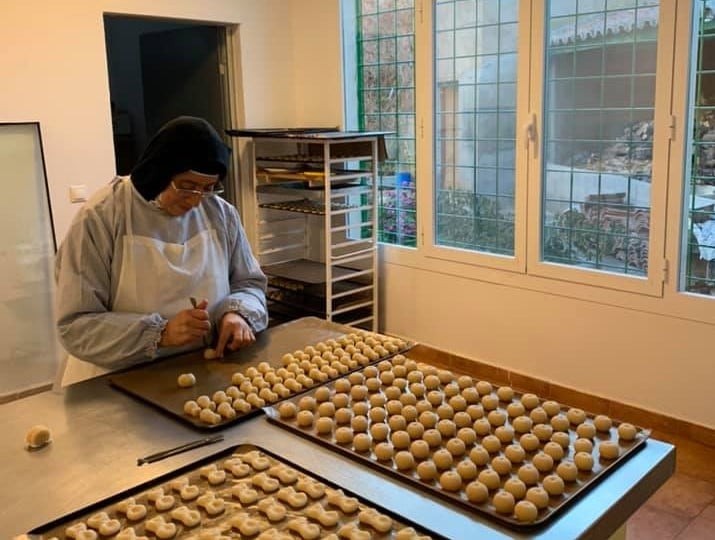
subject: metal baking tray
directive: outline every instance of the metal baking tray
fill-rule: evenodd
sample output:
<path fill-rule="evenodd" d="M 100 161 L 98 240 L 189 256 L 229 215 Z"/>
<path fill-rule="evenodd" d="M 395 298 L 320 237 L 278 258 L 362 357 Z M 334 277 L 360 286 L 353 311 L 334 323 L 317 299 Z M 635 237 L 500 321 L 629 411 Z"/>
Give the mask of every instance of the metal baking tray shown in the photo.
<path fill-rule="evenodd" d="M 608 433 L 597 433 L 593 450 L 594 465 L 591 473 L 579 472 L 575 482 L 565 482 L 566 488 L 562 496 L 550 496 L 548 507 L 539 510 L 536 521 L 525 523 L 517 520 L 514 514 L 508 515 L 497 513 L 490 500 L 496 490 L 491 492 L 487 502 L 478 504 L 468 501 L 464 489 L 469 482 L 463 481 L 462 489 L 454 492 L 446 491 L 440 487 L 438 479 L 427 482 L 420 479 L 416 472 L 416 466 L 421 460 L 416 460 L 415 468 L 407 471 L 399 470 L 392 459 L 381 461 L 376 458 L 374 440 L 368 452 L 357 452 L 350 443 L 339 444 L 335 439 L 335 424 L 332 432 L 328 434 L 319 434 L 315 427 L 315 421 L 310 427 L 302 427 L 298 425 L 295 417 L 287 419 L 281 417 L 279 410 L 279 403 L 265 409 L 269 421 L 384 473 L 388 474 L 426 492 L 485 516 L 500 523 L 522 530 L 541 525 L 551 519 L 570 503 L 580 497 L 583 493 L 645 444 L 650 432 L 638 426 L 635 440 L 628 442 L 618 440 L 617 428 L 620 422 L 613 420 L 613 425 Z M 597 442 L 609 439 L 619 442 L 620 456 L 613 460 L 600 460 L 597 453 Z M 573 458 L 574 452 L 573 443 L 577 436 L 571 425 L 568 431 L 570 442 L 563 459 Z M 300 410 L 299 402 L 302 398 L 315 396 L 316 387 L 302 395 L 288 399 Z M 456 470 L 456 465 L 459 460 L 468 458 L 470 449 L 484 438 L 478 436 L 474 445 L 467 445 L 464 457 L 455 460 L 451 470 Z M 519 466 L 513 465 L 511 474 L 502 476 L 500 485 L 502 489 L 507 478 L 515 477 Z M 556 462 L 553 470 L 539 475 L 538 487 L 546 474 L 556 474 Z M 526 453 L 526 459 L 522 464 L 531 463 L 531 459 L 537 452 Z M 445 437 L 442 445 L 431 449 L 429 459 L 433 456 L 434 452 L 445 447 Z M 331 399 L 335 392 L 335 381 L 326 385 L 330 390 Z M 490 456 L 490 460 L 497 455 L 503 455 L 506 444 L 502 444 L 502 450 Z M 497 409 L 505 411 L 508 403 L 500 402 Z M 518 401 L 523 395 L 515 391 L 512 401 Z M 587 413 L 587 421 L 592 423 L 594 415 Z M 367 434 L 373 422 L 368 418 Z M 479 472 L 490 466 L 477 466 Z M 507 426 L 511 424 L 511 418 L 507 415 Z M 352 408 L 353 399 L 351 397 L 349 408 Z M 562 407 L 562 412 L 566 411 L 569 407 Z M 387 439 L 389 441 L 392 433 L 391 429 Z M 428 365 L 422 362 L 417 362 L 421 366 Z M 494 385 L 493 395 L 498 386 Z M 545 441 L 538 447 L 542 449 Z M 383 392 L 385 385 L 378 391 Z"/>
<path fill-rule="evenodd" d="M 251 367 L 255 368 L 264 362 L 275 368 L 282 367 L 281 359 L 282 355 L 313 344 L 360 330 L 352 327 L 334 324 L 328 325 L 324 320 L 313 317 L 306 317 L 268 329 L 259 335 L 254 345 L 228 355 L 222 359 L 206 360 L 201 350 L 168 358 L 125 371 L 112 374 L 108 378 L 111 385 L 146 402 L 173 417 L 203 430 L 216 430 L 225 428 L 262 412 L 262 407 L 253 407 L 247 412 L 237 412 L 234 418 L 223 418 L 217 424 L 209 424 L 197 418 L 184 413 L 184 404 L 202 395 L 211 397 L 216 391 L 223 390 L 232 385 L 232 375 L 237 372 L 245 373 Z M 178 376 L 183 373 L 194 373 L 197 384 L 188 388 L 180 388 L 177 383 Z M 407 350 L 415 344 L 410 342 L 400 353 Z M 293 392 L 296 396 L 310 388 Z"/>
<path fill-rule="evenodd" d="M 321 505 L 324 511 L 336 511 L 337 524 L 328 526 L 313 518 L 307 518 L 311 525 L 320 527 L 320 538 L 338 531 L 341 527 L 352 524 L 371 533 L 375 539 L 386 539 L 409 527 L 426 538 L 441 538 L 440 536 L 413 525 L 400 516 L 391 513 L 375 503 L 356 496 L 347 489 L 327 481 L 270 451 L 251 444 L 242 444 L 227 449 L 66 515 L 34 529 L 21 538 L 35 540 L 67 537 L 65 529 L 82 524 L 88 528 L 88 521 L 104 512 L 107 520 L 116 520 L 112 526 L 122 528 L 110 536 L 114 538 L 128 527 L 132 527 L 137 536 L 145 535 L 155 539 L 156 534 L 146 530 L 145 525 L 151 519 L 159 516 L 176 527 L 174 539 L 195 537 L 209 529 L 217 529 L 226 535 L 237 538 L 246 537 L 233 521 L 242 515 L 261 522 L 260 528 L 288 532 L 291 520 L 303 518 L 306 509 L 315 504 Z M 360 522 L 359 517 L 363 510 L 373 510 L 393 520 L 390 533 L 381 533 L 369 525 Z M 348 513 L 329 501 L 329 490 L 342 490 L 343 496 L 353 498 L 358 508 Z M 181 506 L 186 506 L 189 511 L 198 512 L 200 524 L 188 525 L 169 514 Z M 262 503 L 270 496 L 286 510 L 283 519 L 268 520 L 266 508 Z M 146 511 L 145 517 L 133 520 L 128 518 L 120 503 L 126 502 L 131 498 L 134 504 L 143 506 Z M 284 501 L 283 495 L 291 495 L 290 488 L 299 493 L 304 493 L 305 504 L 293 506 Z M 160 496 L 159 488 L 162 494 L 174 497 L 170 508 L 159 512 L 156 502 Z M 212 497 L 223 500 L 214 506 L 217 510 L 223 505 L 223 510 L 212 515 L 208 511 L 209 504 L 201 504 Z M 239 493 L 247 489 L 255 490 L 253 503 L 238 499 Z M 181 492 L 181 484 L 187 484 L 200 494 L 190 499 L 187 492 Z M 266 478 L 273 480 L 272 488 L 263 482 Z M 211 477 L 213 470 L 224 472 Z M 253 539 L 260 533 L 247 535 Z"/>

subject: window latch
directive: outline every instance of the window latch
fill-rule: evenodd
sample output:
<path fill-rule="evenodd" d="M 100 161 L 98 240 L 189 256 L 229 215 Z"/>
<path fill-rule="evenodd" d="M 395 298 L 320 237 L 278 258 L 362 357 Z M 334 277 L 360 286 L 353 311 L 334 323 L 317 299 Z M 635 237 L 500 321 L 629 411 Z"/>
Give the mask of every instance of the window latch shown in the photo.
<path fill-rule="evenodd" d="M 530 141 L 536 145 L 537 136 L 536 123 L 536 116 L 533 112 L 530 116 L 530 121 L 526 124 L 524 134 L 525 132 L 525 149 L 528 150 Z"/>

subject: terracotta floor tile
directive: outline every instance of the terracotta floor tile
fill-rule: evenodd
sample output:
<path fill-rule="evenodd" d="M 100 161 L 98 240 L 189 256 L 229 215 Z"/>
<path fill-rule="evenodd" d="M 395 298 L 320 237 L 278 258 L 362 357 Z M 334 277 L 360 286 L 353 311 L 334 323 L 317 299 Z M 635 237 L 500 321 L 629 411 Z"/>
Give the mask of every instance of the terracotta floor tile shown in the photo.
<path fill-rule="evenodd" d="M 676 540 L 712 540 L 715 536 L 715 531 L 713 528 L 713 522 L 704 518 L 698 517 L 690 522 L 686 528 L 676 536 Z"/>
<path fill-rule="evenodd" d="M 628 521 L 626 529 L 626 536 L 627 540 L 672 540 L 682 531 L 688 526 L 690 522 L 689 518 L 672 514 L 665 512 L 646 504 L 637 511 Z"/>
<path fill-rule="evenodd" d="M 711 505 L 705 508 L 698 517 L 700 518 L 707 519 L 707 520 L 715 522 L 715 504 L 711 504 Z"/>
<path fill-rule="evenodd" d="M 677 472 L 648 500 L 648 505 L 654 508 L 688 518 L 693 518 L 699 514 L 715 500 L 715 485 L 691 476 Z"/>

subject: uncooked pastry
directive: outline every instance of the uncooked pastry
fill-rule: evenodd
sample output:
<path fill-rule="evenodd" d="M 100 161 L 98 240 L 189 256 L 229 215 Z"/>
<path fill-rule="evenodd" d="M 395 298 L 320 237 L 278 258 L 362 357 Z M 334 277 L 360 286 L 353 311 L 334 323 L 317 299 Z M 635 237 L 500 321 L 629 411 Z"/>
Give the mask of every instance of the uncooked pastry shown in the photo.
<path fill-rule="evenodd" d="M 618 457 L 620 453 L 620 449 L 618 443 L 614 441 L 602 441 L 598 446 L 598 450 L 600 457 L 610 460 L 614 459 Z"/>
<path fill-rule="evenodd" d="M 535 504 L 530 501 L 526 500 L 522 500 L 516 504 L 514 509 L 514 513 L 517 519 L 521 522 L 526 523 L 530 523 L 536 520 L 538 514 L 538 510 Z"/>
<path fill-rule="evenodd" d="M 470 459 L 476 465 L 481 467 L 485 465 L 489 461 L 490 457 L 489 452 L 485 448 L 480 445 L 476 445 L 478 446 L 473 447 L 469 454 Z"/>
<path fill-rule="evenodd" d="M 540 424 L 547 423 L 549 419 L 547 412 L 541 407 L 536 407 L 529 412 L 529 416 L 535 424 Z"/>
<path fill-rule="evenodd" d="M 504 482 L 504 489 L 512 494 L 516 500 L 523 499 L 526 493 L 527 488 L 524 482 L 517 478 L 511 477 Z"/>
<path fill-rule="evenodd" d="M 465 492 L 469 501 L 477 504 L 485 502 L 488 498 L 488 488 L 482 483 L 476 480 L 470 483 L 465 487 Z"/>
<path fill-rule="evenodd" d="M 457 457 L 463 456 L 466 450 L 466 446 L 463 440 L 457 437 L 453 437 L 447 441 L 445 447 L 447 451 L 449 451 L 452 456 Z"/>
<path fill-rule="evenodd" d="M 564 450 L 562 446 L 552 441 L 549 441 L 544 445 L 543 450 L 544 453 L 549 455 L 554 461 L 558 461 L 562 459 L 564 455 Z"/>
<path fill-rule="evenodd" d="M 542 486 L 550 495 L 555 496 L 561 495 L 564 492 L 565 486 L 564 482 L 562 478 L 556 474 L 550 474 L 545 477 L 542 482 Z"/>
<path fill-rule="evenodd" d="M 487 417 L 491 425 L 496 427 L 505 425 L 507 419 L 507 415 L 503 411 L 497 410 L 493 410 L 489 412 Z"/>
<path fill-rule="evenodd" d="M 177 381 L 178 386 L 184 388 L 188 388 L 194 386 L 196 383 L 196 376 L 192 373 L 183 373 L 178 376 Z"/>
<path fill-rule="evenodd" d="M 478 381 L 475 386 L 477 390 L 481 396 L 487 395 L 491 393 L 493 389 L 492 384 L 487 381 Z"/>
<path fill-rule="evenodd" d="M 333 417 L 335 413 L 335 406 L 331 401 L 327 401 L 320 404 L 317 409 L 318 416 L 322 416 Z"/>
<path fill-rule="evenodd" d="M 491 425 L 487 418 L 480 418 L 474 421 L 473 428 L 477 434 L 477 435 L 482 436 L 488 435 L 491 431 Z"/>
<path fill-rule="evenodd" d="M 370 436 L 365 433 L 356 433 L 353 439 L 353 448 L 358 452 L 364 452 L 368 451 L 371 447 L 372 442 Z"/>
<path fill-rule="evenodd" d="M 539 470 L 533 465 L 528 463 L 519 467 L 517 474 L 518 478 L 524 482 L 528 486 L 537 484 L 539 477 Z"/>
<path fill-rule="evenodd" d="M 374 407 L 370 409 L 369 414 L 370 420 L 374 423 L 380 423 L 385 420 L 387 416 L 387 412 L 383 408 L 379 407 Z"/>
<path fill-rule="evenodd" d="M 566 415 L 562 414 L 557 414 L 551 418 L 550 423 L 555 431 L 565 432 L 569 431 L 570 423 Z"/>
<path fill-rule="evenodd" d="M 419 463 L 416 470 L 418 475 L 421 480 L 426 481 L 430 481 L 434 480 L 437 476 L 437 469 L 433 461 L 427 460 Z"/>
<path fill-rule="evenodd" d="M 591 454 L 586 452 L 577 452 L 574 456 L 574 462 L 577 467 L 580 471 L 588 472 L 592 470 L 594 462 L 593 458 Z"/>
<path fill-rule="evenodd" d="M 449 469 L 453 464 L 453 456 L 448 450 L 444 449 L 439 449 L 433 453 L 432 459 L 439 470 L 444 470 Z"/>
<path fill-rule="evenodd" d="M 501 482 L 499 474 L 495 471 L 491 469 L 484 469 L 479 473 L 478 477 L 478 481 L 485 485 L 489 490 L 494 490 L 499 488 Z"/>
<path fill-rule="evenodd" d="M 220 423 L 222 419 L 221 415 L 214 412 L 209 408 L 203 408 L 199 414 L 199 418 L 202 422 L 213 425 Z"/>
<path fill-rule="evenodd" d="M 544 452 L 538 452 L 532 459 L 532 464 L 541 472 L 548 472 L 552 470 L 554 465 L 554 461 L 552 456 Z"/>
<path fill-rule="evenodd" d="M 499 407 L 499 399 L 496 395 L 490 394 L 486 394 L 481 399 L 481 403 L 485 410 L 489 411 L 493 411 Z"/>
<path fill-rule="evenodd" d="M 511 444 L 505 448 L 504 453 L 507 458 L 513 463 L 521 463 L 525 460 L 526 454 L 524 448 L 519 444 Z"/>
<path fill-rule="evenodd" d="M 593 449 L 593 444 L 590 439 L 582 438 L 578 438 L 573 444 L 574 452 L 586 452 L 590 454 Z"/>
<path fill-rule="evenodd" d="M 415 460 L 413 455 L 409 451 L 405 450 L 401 450 L 395 455 L 394 460 L 396 466 L 399 470 L 403 471 L 412 470 L 415 465 Z"/>
<path fill-rule="evenodd" d="M 294 417 L 297 412 L 297 407 L 293 402 L 287 401 L 280 404 L 278 408 L 279 413 L 281 418 L 285 419 L 289 419 Z"/>
<path fill-rule="evenodd" d="M 472 387 L 469 387 L 462 390 L 461 394 L 465 400 L 469 404 L 475 404 L 480 402 L 480 396 L 476 388 Z"/>
<path fill-rule="evenodd" d="M 533 426 L 533 422 L 530 417 L 524 415 L 520 415 L 513 419 L 512 424 L 513 427 L 516 432 L 521 434 L 530 432 Z M 542 423 L 538 425 L 543 425 Z"/>
<path fill-rule="evenodd" d="M 632 424 L 623 422 L 618 427 L 618 434 L 620 439 L 627 441 L 631 441 L 635 439 L 637 434 L 637 428 Z"/>
<path fill-rule="evenodd" d="M 539 399 L 537 395 L 530 393 L 524 393 L 521 398 L 521 402 L 527 410 L 533 409 L 539 406 Z"/>
<path fill-rule="evenodd" d="M 502 442 L 494 435 L 487 435 L 482 439 L 481 443 L 484 448 L 491 454 L 493 454 L 501 450 Z"/>
<path fill-rule="evenodd" d="M 338 444 L 348 444 L 352 443 L 354 436 L 353 432 L 351 428 L 346 426 L 336 428 L 335 433 L 335 439 Z"/>
<path fill-rule="evenodd" d="M 394 453 L 394 449 L 391 443 L 387 442 L 379 442 L 375 447 L 374 451 L 376 458 L 380 461 L 386 461 L 392 459 Z"/>
<path fill-rule="evenodd" d="M 547 424 L 538 424 L 532 427 L 532 433 L 537 436 L 540 441 L 549 441 L 553 433 L 554 429 L 551 425 Z"/>
<path fill-rule="evenodd" d="M 446 491 L 452 492 L 459 491 L 462 486 L 462 477 L 455 471 L 449 470 L 444 472 L 440 476 L 440 486 Z"/>
<path fill-rule="evenodd" d="M 528 488 L 525 498 L 533 504 L 539 509 L 546 508 L 549 504 L 549 495 L 547 491 L 541 487 L 535 487 Z"/>
<path fill-rule="evenodd" d="M 332 433 L 334 427 L 334 423 L 332 418 L 328 417 L 321 417 L 316 420 L 315 424 L 315 428 L 317 433 L 322 435 Z"/>
<path fill-rule="evenodd" d="M 315 397 L 310 396 L 305 396 L 299 399 L 298 406 L 301 411 L 305 410 L 314 411 L 317 406 Z"/>
<path fill-rule="evenodd" d="M 303 427 L 307 427 L 313 425 L 314 416 L 312 412 L 308 410 L 301 410 L 297 415 L 296 419 L 298 426 Z"/>
<path fill-rule="evenodd" d="M 514 436 L 514 429 L 510 426 L 503 425 L 496 428 L 493 434 L 504 444 L 509 444 L 513 442 Z"/>
<path fill-rule="evenodd" d="M 608 432 L 612 426 L 612 421 L 610 417 L 605 415 L 597 415 L 594 419 L 594 424 L 596 428 L 600 432 Z"/>
<path fill-rule="evenodd" d="M 477 435 L 475 431 L 470 427 L 461 427 L 457 433 L 457 437 L 463 441 L 465 445 L 470 446 L 474 444 L 477 439 Z M 409 425 L 408 427 L 408 433 L 409 431 Z"/>
<path fill-rule="evenodd" d="M 388 424 L 390 428 L 393 432 L 396 431 L 405 430 L 407 425 L 407 421 L 403 416 L 399 415 L 393 415 L 395 416 L 390 416 L 388 420 Z"/>
<path fill-rule="evenodd" d="M 586 413 L 582 409 L 576 408 L 571 408 L 567 411 L 566 415 L 568 419 L 572 425 L 579 425 L 586 421 Z"/>
<path fill-rule="evenodd" d="M 560 404 L 556 401 L 552 400 L 546 400 L 542 405 L 542 407 L 548 415 L 550 417 L 557 415 L 561 412 L 561 408 Z"/>
<path fill-rule="evenodd" d="M 560 445 L 565 449 L 569 447 L 570 443 L 570 437 L 568 433 L 559 431 L 552 435 L 551 440 L 552 441 Z"/>
<path fill-rule="evenodd" d="M 399 450 L 403 450 L 409 447 L 411 442 L 410 436 L 407 431 L 401 430 L 393 431 L 391 437 L 391 441 L 394 447 Z"/>
<path fill-rule="evenodd" d="M 557 467 L 556 471 L 558 475 L 566 482 L 572 482 L 576 480 L 578 475 L 578 468 L 573 462 L 569 461 L 562 461 Z"/>
<path fill-rule="evenodd" d="M 459 475 L 463 480 L 468 482 L 475 479 L 478 474 L 478 470 L 476 466 L 473 462 L 468 459 L 462 459 L 457 465 L 455 469 Z"/>
<path fill-rule="evenodd" d="M 372 424 L 370 428 L 370 433 L 372 437 L 375 441 L 384 441 L 388 436 L 389 432 L 389 428 L 386 424 L 381 422 L 377 422 Z"/>
<path fill-rule="evenodd" d="M 502 476 L 506 475 L 510 473 L 512 469 L 512 464 L 510 460 L 504 456 L 500 455 L 492 458 L 491 465 L 492 469 Z"/>
<path fill-rule="evenodd" d="M 582 438 L 591 439 L 596 436 L 596 430 L 595 426 L 591 423 L 587 423 L 585 422 L 578 425 L 576 431 L 578 437 Z"/>
<path fill-rule="evenodd" d="M 27 449 L 38 449 L 52 442 L 52 436 L 49 428 L 43 425 L 35 425 L 28 431 L 25 437 L 25 444 Z"/>
<path fill-rule="evenodd" d="M 351 426 L 354 432 L 358 433 L 362 433 L 367 431 L 368 427 L 368 420 L 366 416 L 361 415 L 357 415 L 352 418 L 351 422 Z"/>
<path fill-rule="evenodd" d="M 505 514 L 509 515 L 513 512 L 515 504 L 515 500 L 513 495 L 509 492 L 505 490 L 500 490 L 492 497 L 492 503 L 494 506 L 496 511 L 501 514 Z"/>
<path fill-rule="evenodd" d="M 519 442 L 522 447 L 526 452 L 530 452 L 535 450 L 539 448 L 540 442 L 538 437 L 532 433 L 526 433 L 520 437 Z"/>
<path fill-rule="evenodd" d="M 343 407 L 338 409 L 335 413 L 335 422 L 338 424 L 346 424 L 351 422 L 353 415 L 352 409 L 345 407 Z"/>
<path fill-rule="evenodd" d="M 420 459 L 426 459 L 430 454 L 430 447 L 428 443 L 422 439 L 418 439 L 413 441 L 410 446 L 410 451 L 415 458 Z"/>
<path fill-rule="evenodd" d="M 439 420 L 436 426 L 437 429 L 443 437 L 447 438 L 452 437 L 456 434 L 457 429 L 455 423 L 451 420 L 447 419 Z"/>

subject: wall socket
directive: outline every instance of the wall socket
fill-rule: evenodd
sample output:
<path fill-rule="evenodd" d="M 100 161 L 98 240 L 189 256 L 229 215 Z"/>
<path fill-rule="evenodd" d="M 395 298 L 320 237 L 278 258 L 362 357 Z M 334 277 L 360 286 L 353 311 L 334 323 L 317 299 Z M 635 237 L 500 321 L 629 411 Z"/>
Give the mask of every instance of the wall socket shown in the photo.
<path fill-rule="evenodd" d="M 87 189 L 86 185 L 82 184 L 80 185 L 70 185 L 69 189 L 70 201 L 72 203 L 79 203 L 87 201 Z"/>

